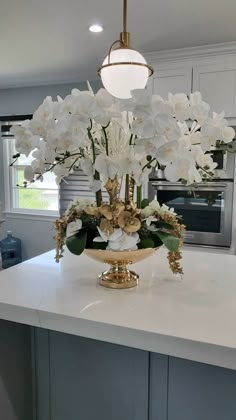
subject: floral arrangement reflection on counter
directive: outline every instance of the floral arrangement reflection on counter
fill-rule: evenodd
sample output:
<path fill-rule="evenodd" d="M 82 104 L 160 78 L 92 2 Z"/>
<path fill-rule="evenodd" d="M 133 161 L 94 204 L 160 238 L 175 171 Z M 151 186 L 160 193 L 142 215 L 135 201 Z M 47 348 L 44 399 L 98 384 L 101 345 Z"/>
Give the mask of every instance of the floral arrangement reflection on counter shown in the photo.
<path fill-rule="evenodd" d="M 104 250 L 118 252 L 158 248 L 164 244 L 169 250 L 168 256 L 170 267 L 174 273 L 182 273 L 180 248 L 182 244 L 184 226 L 174 211 L 156 201 L 149 203 L 147 199 L 142 199 L 142 188 L 154 167 L 160 166 L 164 168 L 166 178 L 171 181 L 180 181 L 187 185 L 193 186 L 214 176 L 215 164 L 209 152 L 214 147 L 224 147 L 233 140 L 235 133 L 224 118 L 224 114 L 210 114 L 210 106 L 203 101 L 199 92 L 191 93 L 189 98 L 184 94 L 169 95 L 168 101 L 157 95 L 150 95 L 145 89 L 132 91 L 132 99 L 122 100 L 112 97 L 106 90 L 101 89 L 95 95 L 90 86 L 88 91 L 73 90 L 65 99 L 59 98 L 54 102 L 51 97 L 47 97 L 34 114 L 32 120 L 24 121 L 22 125 L 11 130 L 15 137 L 17 153 L 14 157 L 16 161 L 21 154 L 29 155 L 32 151 L 33 162 L 24 170 L 25 188 L 30 183 L 43 179 L 43 175 L 50 171 L 54 173 L 58 184 L 79 167 L 88 176 L 90 189 L 95 193 L 96 201 L 77 199 L 71 204 L 64 215 L 55 222 L 57 247 L 56 260 L 62 258 L 64 242 L 72 253 L 79 255 L 86 249 Z"/>

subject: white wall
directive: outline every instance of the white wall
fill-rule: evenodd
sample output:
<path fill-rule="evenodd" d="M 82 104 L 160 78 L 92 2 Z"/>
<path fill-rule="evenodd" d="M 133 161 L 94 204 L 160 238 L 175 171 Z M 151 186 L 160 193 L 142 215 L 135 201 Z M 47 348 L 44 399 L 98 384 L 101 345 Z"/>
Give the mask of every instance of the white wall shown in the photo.
<path fill-rule="evenodd" d="M 76 87 L 82 90 L 87 88 L 86 83 L 71 83 L 69 84 L 43 86 L 9 89 L 4 89 L 0 90 L 0 116 L 15 115 L 32 114 L 46 96 L 51 95 L 55 100 L 57 95 L 64 97 L 71 92 L 72 89 Z M 52 221 L 45 219 L 36 220 L 24 218 L 19 218 L 8 216 L 3 224 L 0 225 L 0 240 L 4 237 L 7 230 L 12 230 L 14 236 L 19 237 L 22 241 L 22 249 L 23 259 L 28 259 L 54 248 Z M 3 164 L 3 146 L 0 138 L 0 202 L 4 203 L 4 187 Z M 99 89 L 101 85 L 99 81 L 90 82 L 95 92 Z"/>

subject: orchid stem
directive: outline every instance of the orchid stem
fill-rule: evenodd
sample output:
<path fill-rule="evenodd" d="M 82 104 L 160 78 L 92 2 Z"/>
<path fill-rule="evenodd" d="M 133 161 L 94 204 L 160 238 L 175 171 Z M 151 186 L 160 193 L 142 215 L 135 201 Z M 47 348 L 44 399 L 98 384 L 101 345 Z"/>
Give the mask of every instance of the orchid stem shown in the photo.
<path fill-rule="evenodd" d="M 95 162 L 96 156 L 95 149 L 95 145 L 93 137 L 91 133 L 90 129 L 88 129 L 88 136 L 91 141 L 92 146 L 93 158 L 93 165 Z M 101 189 L 95 193 L 96 197 L 96 201 L 97 207 L 100 207 L 102 203 L 102 193 Z M 100 176 L 99 172 L 95 170 L 94 179 L 95 180 L 100 180 Z"/>
<path fill-rule="evenodd" d="M 108 140 L 108 139 L 105 127 L 102 128 L 104 134 L 105 140 L 105 144 L 107 157 L 109 155 Z"/>
<path fill-rule="evenodd" d="M 96 192 L 96 203 L 97 207 L 100 207 L 102 203 L 102 193 L 101 188 L 100 190 Z M 95 171 L 94 178 L 96 180 L 100 180 L 100 175 L 98 171 Z"/>
<path fill-rule="evenodd" d="M 136 189 L 137 193 L 137 208 L 141 209 L 139 208 L 141 208 L 142 196 L 142 184 L 141 186 L 137 186 L 137 191 Z"/>
<path fill-rule="evenodd" d="M 126 174 L 125 183 L 125 205 L 127 206 L 129 203 L 129 185 L 130 179 L 129 181 L 129 176 L 130 175 Z"/>

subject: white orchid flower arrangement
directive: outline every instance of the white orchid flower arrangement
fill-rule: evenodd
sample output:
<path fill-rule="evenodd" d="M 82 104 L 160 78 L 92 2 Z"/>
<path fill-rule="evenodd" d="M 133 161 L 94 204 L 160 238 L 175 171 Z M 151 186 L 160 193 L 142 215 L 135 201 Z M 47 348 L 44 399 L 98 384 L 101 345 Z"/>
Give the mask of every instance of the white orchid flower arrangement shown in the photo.
<path fill-rule="evenodd" d="M 148 181 L 148 177 L 154 167 L 163 167 L 167 181 L 180 181 L 188 185 L 194 185 L 214 176 L 216 166 L 210 154 L 212 148 L 226 146 L 234 139 L 235 133 L 224 118 L 224 114 L 210 113 L 210 106 L 203 101 L 199 92 L 192 93 L 189 98 L 184 94 L 169 95 L 166 101 L 158 95 L 151 95 L 144 89 L 132 91 L 132 99 L 119 100 L 110 95 L 105 89 L 100 89 L 95 95 L 89 85 L 89 91 L 74 90 L 64 99 L 59 97 L 54 102 L 51 97 L 47 97 L 34 114 L 32 119 L 24 121 L 21 126 L 12 128 L 17 152 L 15 160 L 22 154 L 28 155 L 32 153 L 33 159 L 31 165 L 25 168 L 25 186 L 37 180 L 42 180 L 45 173 L 54 172 L 58 184 L 79 167 L 88 176 L 90 188 L 96 195 L 96 203 L 88 204 L 78 210 L 77 204 L 73 204 L 63 217 L 56 222 L 57 233 L 57 260 L 61 255 L 67 231 L 67 244 L 74 253 L 81 253 L 86 246 L 105 246 L 109 249 L 117 250 L 148 246 L 153 247 L 164 243 L 172 253 L 178 253 L 181 242 L 182 226 L 173 212 L 162 206 L 153 210 L 156 204 L 142 201 L 142 185 Z M 102 185 L 107 189 L 109 196 L 109 203 L 103 202 Z M 136 189 L 136 204 L 134 204 L 133 190 Z M 172 258 L 176 263 L 178 255 L 172 254 Z M 93 235 L 87 235 L 90 230 Z"/>

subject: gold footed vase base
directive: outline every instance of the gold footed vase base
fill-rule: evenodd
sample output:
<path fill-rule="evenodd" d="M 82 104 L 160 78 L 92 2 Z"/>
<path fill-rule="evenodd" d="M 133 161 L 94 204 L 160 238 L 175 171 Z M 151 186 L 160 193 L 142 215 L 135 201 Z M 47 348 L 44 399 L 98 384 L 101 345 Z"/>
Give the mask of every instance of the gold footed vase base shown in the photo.
<path fill-rule="evenodd" d="M 104 287 L 116 289 L 123 289 L 132 288 L 138 285 L 139 276 L 135 272 L 130 270 L 124 265 L 113 265 L 109 270 L 105 271 L 100 275 L 99 276 L 99 284 Z"/>
<path fill-rule="evenodd" d="M 108 270 L 99 275 L 99 284 L 104 287 L 108 288 L 117 289 L 125 289 L 132 288 L 138 285 L 139 277 L 134 271 L 129 270 L 127 266 L 134 263 L 138 262 L 154 254 L 158 248 L 148 248 L 144 249 L 135 250 L 127 251 L 115 251 L 107 250 L 85 249 L 84 252 L 86 255 L 97 261 L 105 263 L 111 266 Z"/>

